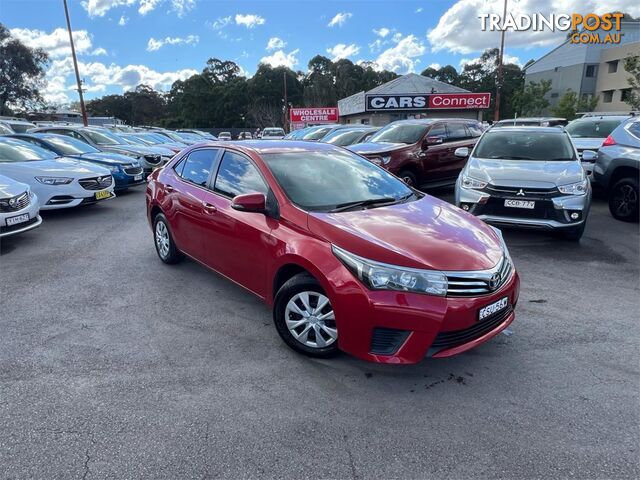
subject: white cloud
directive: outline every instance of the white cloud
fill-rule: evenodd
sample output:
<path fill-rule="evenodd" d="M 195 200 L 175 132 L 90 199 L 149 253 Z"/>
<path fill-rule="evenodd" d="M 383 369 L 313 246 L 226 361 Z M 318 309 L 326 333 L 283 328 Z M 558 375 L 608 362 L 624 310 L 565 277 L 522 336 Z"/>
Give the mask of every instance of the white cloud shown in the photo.
<path fill-rule="evenodd" d="M 189 35 L 183 38 L 179 37 L 166 37 L 163 39 L 154 39 L 153 37 L 149 39 L 147 47 L 148 52 L 157 51 L 165 45 L 196 45 L 199 41 L 199 37 L 196 35 Z"/>
<path fill-rule="evenodd" d="M 332 57 L 332 61 L 336 61 L 336 60 L 350 57 L 358 54 L 360 50 L 360 47 L 354 44 L 346 45 L 340 43 L 331 48 L 329 48 L 326 50 Z"/>
<path fill-rule="evenodd" d="M 396 45 L 382 52 L 375 61 L 376 65 L 380 68 L 400 73 L 414 72 L 416 65 L 420 62 L 419 58 L 426 52 L 426 48 L 422 41 L 412 34 L 404 37 L 400 34 L 395 34 L 393 40 Z"/>
<path fill-rule="evenodd" d="M 113 8 L 120 6 L 130 6 L 134 4 L 138 0 L 87 0 L 80 3 L 88 13 L 91 18 L 97 16 L 101 17 L 105 15 L 107 11 Z"/>
<path fill-rule="evenodd" d="M 242 25 L 250 29 L 254 28 L 256 26 L 265 24 L 265 19 L 259 15 L 251 14 L 235 14 L 235 23 L 238 25 Z"/>
<path fill-rule="evenodd" d="M 438 63 L 431 63 L 428 67 L 428 68 L 432 68 L 436 70 L 439 70 L 441 67 L 442 66 Z"/>
<path fill-rule="evenodd" d="M 177 14 L 179 18 L 183 18 L 186 14 L 194 8 L 197 0 L 171 0 L 171 10 Z"/>
<path fill-rule="evenodd" d="M 272 67 L 283 66 L 293 69 L 298 63 L 298 60 L 296 56 L 300 49 L 296 49 L 291 52 L 287 54 L 283 50 L 279 50 L 273 53 L 272 55 L 261 58 L 260 63 L 266 64 L 272 66 Z"/>
<path fill-rule="evenodd" d="M 90 17 L 102 17 L 111 9 L 122 6 L 129 7 L 137 3 L 139 14 L 144 15 L 152 11 L 167 0 L 85 0 L 80 3 L 88 13 Z M 170 11 L 177 14 L 181 19 L 184 15 L 195 7 L 196 0 L 170 0 Z"/>
<path fill-rule="evenodd" d="M 280 38 L 278 37 L 273 37 L 269 39 L 266 49 L 268 51 L 276 50 L 280 50 L 284 48 L 286 46 L 286 42 Z"/>
<path fill-rule="evenodd" d="M 353 16 L 352 13 L 344 12 L 335 15 L 328 24 L 327 27 L 341 26 L 350 18 Z"/>
<path fill-rule="evenodd" d="M 57 28 L 50 33 L 41 30 L 22 28 L 15 28 L 10 30 L 12 36 L 16 38 L 26 45 L 32 48 L 41 48 L 47 52 L 52 58 L 67 56 L 71 54 L 69 39 L 67 30 L 62 28 Z M 89 53 L 92 46 L 92 42 L 91 37 L 86 30 L 73 31 L 75 49 L 77 54 Z"/>
<path fill-rule="evenodd" d="M 380 29 L 373 29 L 373 33 L 382 38 L 384 38 L 391 33 L 391 30 L 390 29 L 385 27 L 381 27 Z"/>
<path fill-rule="evenodd" d="M 123 26 L 127 24 L 129 20 L 129 18 L 122 15 L 119 20 L 118 23 L 119 26 Z"/>
<path fill-rule="evenodd" d="M 222 30 L 232 22 L 232 17 L 230 16 L 226 16 L 228 17 L 221 17 L 212 22 L 208 22 L 208 26 L 214 30 Z"/>
<path fill-rule="evenodd" d="M 416 9 L 415 12 L 416 13 L 421 13 L 423 11 L 423 7 L 420 7 Z"/>
<path fill-rule="evenodd" d="M 96 56 L 101 56 L 108 55 L 108 53 L 105 48 L 99 47 L 89 53 L 89 55 Z"/>
<path fill-rule="evenodd" d="M 429 31 L 427 35 L 433 51 L 445 50 L 457 53 L 467 54 L 498 46 L 500 42 L 500 32 L 481 31 L 481 22 L 478 15 L 493 13 L 502 16 L 504 3 L 491 0 L 459 0 L 443 14 L 435 28 Z M 612 4 L 596 0 L 520 0 L 509 3 L 509 11 L 513 16 L 543 12 L 547 15 L 554 13 L 581 12 L 605 13 L 613 9 Z M 518 32 L 508 31 L 506 35 L 508 47 L 536 47 L 552 45 L 563 41 L 567 32 L 537 31 L 524 31 Z M 616 0 L 615 10 L 627 12 L 635 16 L 640 15 L 640 3 L 636 0 Z"/>
<path fill-rule="evenodd" d="M 145 15 L 155 9 L 157 6 L 162 0 L 140 0 L 138 11 L 141 15 Z"/>

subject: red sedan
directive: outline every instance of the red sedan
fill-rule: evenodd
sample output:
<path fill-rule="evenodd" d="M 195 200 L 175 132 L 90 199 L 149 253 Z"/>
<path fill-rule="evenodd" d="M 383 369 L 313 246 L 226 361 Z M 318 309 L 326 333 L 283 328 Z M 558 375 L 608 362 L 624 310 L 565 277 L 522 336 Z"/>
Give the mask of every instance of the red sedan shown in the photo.
<path fill-rule="evenodd" d="M 426 356 L 444 357 L 463 352 L 488 340 L 513 322 L 520 282 L 500 232 L 454 206 L 413 189 L 382 168 L 349 151 L 329 144 L 288 141 L 244 141 L 202 144 L 187 148 L 150 176 L 146 194 L 147 212 L 159 258 L 166 263 L 175 263 L 187 255 L 243 286 L 271 306 L 277 332 L 290 347 L 309 356 L 326 357 L 340 350 L 369 361 L 402 364 L 417 363 Z"/>

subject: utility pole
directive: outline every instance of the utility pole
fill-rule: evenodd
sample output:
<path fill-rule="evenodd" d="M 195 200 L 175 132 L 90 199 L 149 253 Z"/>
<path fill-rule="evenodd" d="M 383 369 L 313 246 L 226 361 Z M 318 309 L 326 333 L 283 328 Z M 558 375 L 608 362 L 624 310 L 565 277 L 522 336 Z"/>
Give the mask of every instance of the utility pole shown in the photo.
<path fill-rule="evenodd" d="M 502 18 L 502 23 L 503 27 L 501 33 L 501 44 L 499 53 L 497 78 L 496 97 L 495 102 L 494 121 L 498 121 L 500 118 L 500 111 L 501 91 L 503 80 L 503 63 L 504 47 L 505 35 L 504 22 L 506 17 L 507 9 L 507 0 L 504 0 L 504 12 Z"/>
<path fill-rule="evenodd" d="M 286 69 L 283 73 L 283 77 L 284 83 L 283 81 L 284 89 L 284 120 L 283 124 L 285 132 L 286 133 L 288 133 L 288 108 L 287 87 L 287 74 Z"/>
<path fill-rule="evenodd" d="M 63 0 L 64 7 L 68 31 L 69 35 L 70 43 L 71 50 L 75 73 L 82 117 L 83 123 L 85 127 L 88 126 L 88 122 L 87 115 L 84 102 L 81 81 L 80 79 L 77 61 L 73 40 L 69 14 L 68 11 L 67 0 Z"/>

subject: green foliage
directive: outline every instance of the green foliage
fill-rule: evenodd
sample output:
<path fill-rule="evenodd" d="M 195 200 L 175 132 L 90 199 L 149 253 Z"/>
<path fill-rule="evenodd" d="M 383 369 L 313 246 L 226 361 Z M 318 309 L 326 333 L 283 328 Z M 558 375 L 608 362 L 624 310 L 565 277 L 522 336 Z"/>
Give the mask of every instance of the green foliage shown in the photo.
<path fill-rule="evenodd" d="M 586 97 L 580 98 L 577 93 L 570 89 L 568 89 L 564 95 L 560 99 L 556 106 L 551 109 L 552 113 L 557 116 L 571 120 L 577 117 L 577 112 L 586 112 L 594 110 L 598 102 L 598 98 L 594 97 L 590 98 Z"/>
<path fill-rule="evenodd" d="M 42 104 L 40 89 L 44 83 L 45 68 L 48 62 L 48 56 L 42 49 L 33 49 L 26 46 L 17 39 L 12 38 L 8 29 L 0 22 L 0 115 L 11 114 L 11 107 L 19 109 L 26 109 Z"/>
<path fill-rule="evenodd" d="M 634 110 L 640 110 L 640 56 L 636 55 L 631 55 L 626 57 L 623 64 L 625 71 L 629 73 L 628 81 L 631 88 L 632 89 L 626 101 Z"/>
<path fill-rule="evenodd" d="M 551 89 L 551 80 L 543 80 L 540 82 L 529 82 L 520 90 L 515 92 L 512 100 L 514 112 L 519 116 L 536 116 L 541 115 L 544 110 L 549 106 L 549 101 L 544 97 Z"/>

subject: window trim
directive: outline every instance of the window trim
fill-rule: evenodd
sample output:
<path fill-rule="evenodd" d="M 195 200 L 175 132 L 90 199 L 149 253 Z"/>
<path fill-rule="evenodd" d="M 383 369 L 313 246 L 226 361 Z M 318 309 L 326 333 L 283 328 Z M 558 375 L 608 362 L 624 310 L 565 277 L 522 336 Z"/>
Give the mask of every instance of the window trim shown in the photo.
<path fill-rule="evenodd" d="M 270 185 L 264 176 L 262 172 L 255 162 L 247 155 L 240 151 L 224 147 L 220 148 L 223 152 L 220 156 L 217 162 L 215 169 L 215 176 L 212 175 L 210 178 L 210 189 L 209 191 L 221 197 L 231 201 L 234 197 L 228 196 L 220 192 L 215 190 L 215 181 L 217 179 L 224 155 L 227 151 L 233 153 L 242 157 L 246 159 L 257 171 L 264 183 L 267 188 L 267 192 L 264 196 L 268 198 L 269 194 L 272 193 L 272 189 Z"/>
<path fill-rule="evenodd" d="M 219 147 L 204 146 L 206 147 L 200 147 L 190 151 L 177 161 L 171 168 L 178 180 L 190 185 L 204 190 L 208 192 L 214 191 L 210 187 L 213 174 L 216 172 L 220 161 L 221 153 L 224 149 Z M 176 167 L 179 165 L 187 162 L 189 158 L 193 153 L 204 150 L 216 150 L 218 151 L 212 163 L 210 172 L 206 182 L 206 186 L 192 182 L 191 180 L 185 178 L 177 172 Z"/>

